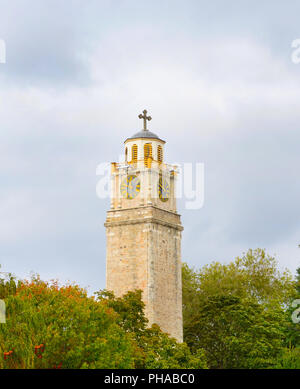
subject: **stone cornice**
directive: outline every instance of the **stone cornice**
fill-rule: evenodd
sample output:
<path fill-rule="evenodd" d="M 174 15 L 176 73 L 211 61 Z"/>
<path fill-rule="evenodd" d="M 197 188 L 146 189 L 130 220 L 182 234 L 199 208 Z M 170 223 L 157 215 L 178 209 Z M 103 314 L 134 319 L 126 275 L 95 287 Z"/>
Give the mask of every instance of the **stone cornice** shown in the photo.
<path fill-rule="evenodd" d="M 164 221 L 163 220 L 152 217 L 146 217 L 142 219 L 141 218 L 137 219 L 128 220 L 124 220 L 105 222 L 104 225 L 106 227 L 118 226 L 125 225 L 142 224 L 140 223 L 146 224 L 150 223 L 163 225 L 164 226 L 176 229 L 176 230 L 183 231 L 184 227 L 180 224 L 177 224 Z"/>
<path fill-rule="evenodd" d="M 108 213 L 121 212 L 125 211 L 134 210 L 138 210 L 150 208 L 153 208 L 160 211 L 180 217 L 181 215 L 176 212 L 171 211 L 164 209 L 161 208 L 154 205 L 144 205 L 142 206 L 126 208 L 121 208 L 111 209 L 106 212 Z"/>

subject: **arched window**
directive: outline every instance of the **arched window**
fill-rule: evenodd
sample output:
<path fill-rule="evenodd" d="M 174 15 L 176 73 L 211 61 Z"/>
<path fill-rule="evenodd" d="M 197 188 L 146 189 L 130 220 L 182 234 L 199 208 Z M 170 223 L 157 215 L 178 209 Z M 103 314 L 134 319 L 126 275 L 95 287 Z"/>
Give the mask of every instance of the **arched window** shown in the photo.
<path fill-rule="evenodd" d="M 161 163 L 163 162 L 163 150 L 161 146 L 159 144 L 157 150 L 158 162 Z"/>
<path fill-rule="evenodd" d="M 138 154 L 138 148 L 136 144 L 135 143 L 132 147 L 132 161 L 130 161 L 135 163 L 137 162 Z"/>
<path fill-rule="evenodd" d="M 128 149 L 126 146 L 125 151 L 125 161 L 127 164 L 128 156 Z"/>
<path fill-rule="evenodd" d="M 145 166 L 149 168 L 151 167 L 152 159 L 152 144 L 150 143 L 146 143 L 144 146 L 144 162 Z"/>

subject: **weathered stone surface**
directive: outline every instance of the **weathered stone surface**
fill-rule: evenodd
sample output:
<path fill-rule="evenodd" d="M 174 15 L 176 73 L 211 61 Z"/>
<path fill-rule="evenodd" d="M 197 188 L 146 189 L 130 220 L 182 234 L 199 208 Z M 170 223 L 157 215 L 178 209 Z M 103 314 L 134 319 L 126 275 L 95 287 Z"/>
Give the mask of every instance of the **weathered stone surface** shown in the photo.
<path fill-rule="evenodd" d="M 181 234 L 182 228 L 179 215 L 151 206 L 145 206 L 138 208 L 108 211 L 106 223 L 107 249 L 106 288 L 113 291 L 117 296 L 121 296 L 130 290 L 143 289 L 143 299 L 146 305 L 146 314 L 151 324 L 156 323 L 166 332 L 182 342 L 182 299 L 181 276 Z"/>
<path fill-rule="evenodd" d="M 128 139 L 125 143 L 125 163 L 111 163 L 111 201 L 105 225 L 107 238 L 106 288 L 114 292 L 116 296 L 122 296 L 128 291 L 139 289 L 143 290 L 143 297 L 146 307 L 146 314 L 151 324 L 156 323 L 166 332 L 182 342 L 182 293 L 181 270 L 181 233 L 183 229 L 176 208 L 175 185 L 177 173 L 176 167 L 159 160 L 158 151 L 159 146 L 163 150 L 165 142 L 159 139 L 142 139 Z M 139 181 L 139 189 L 129 199 L 126 190 L 126 181 L 131 174 Z M 149 158 L 145 159 L 144 146 L 151 143 L 153 161 L 149 164 Z M 163 180 L 164 191 L 169 192 L 166 198 L 160 199 L 159 194 L 162 189 L 161 180 Z M 136 160 L 131 160 L 133 147 L 137 147 Z"/>

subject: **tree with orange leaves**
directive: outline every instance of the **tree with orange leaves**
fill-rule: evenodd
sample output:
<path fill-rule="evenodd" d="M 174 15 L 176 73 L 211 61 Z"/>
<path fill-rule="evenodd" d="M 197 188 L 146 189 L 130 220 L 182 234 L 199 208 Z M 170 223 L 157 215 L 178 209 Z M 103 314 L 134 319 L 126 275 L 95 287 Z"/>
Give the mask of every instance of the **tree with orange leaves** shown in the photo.
<path fill-rule="evenodd" d="M 2 285 L 0 298 L 5 298 L 7 310 L 6 324 L 0 325 L 0 368 L 109 368 L 129 368 L 133 367 L 132 345 L 126 333 L 116 322 L 116 313 L 87 295 L 86 291 L 78 286 L 74 285 L 59 286 L 57 282 L 48 283 L 40 280 L 37 276 L 30 281 L 17 282 L 11 277 Z"/>

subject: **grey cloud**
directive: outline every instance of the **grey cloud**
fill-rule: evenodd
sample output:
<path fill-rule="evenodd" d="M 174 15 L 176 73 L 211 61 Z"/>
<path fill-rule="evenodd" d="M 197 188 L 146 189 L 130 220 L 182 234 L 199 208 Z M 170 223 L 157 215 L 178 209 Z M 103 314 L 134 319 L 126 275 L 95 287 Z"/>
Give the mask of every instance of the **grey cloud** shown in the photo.
<path fill-rule="evenodd" d="M 137 115 L 146 107 L 153 117 L 150 128 L 166 140 L 166 157 L 169 162 L 205 162 L 205 204 L 201 210 L 185 211 L 183 200 L 178 203 L 185 228 L 183 236 L 183 259 L 197 266 L 216 260 L 229 261 L 250 247 L 262 246 L 279 255 L 280 263 L 294 271 L 299 264 L 296 236 L 299 232 L 299 132 L 300 96 L 299 87 L 300 67 L 290 63 L 290 40 L 297 37 L 299 6 L 296 2 L 282 4 L 265 1 L 255 4 L 248 2 L 206 2 L 190 1 L 188 6 L 181 1 L 147 2 L 123 1 L 84 2 L 79 0 L 65 3 L 51 2 L 15 1 L 11 6 L 0 2 L 0 37 L 7 40 L 9 62 L 0 68 L 0 180 L 0 262 L 6 270 L 24 276 L 35 270 L 43 277 L 77 281 L 83 286 L 91 284 L 91 290 L 103 289 L 105 282 L 105 232 L 103 224 L 110 201 L 96 198 L 96 166 L 102 162 L 116 161 L 123 150 L 123 140 L 141 127 Z"/>

